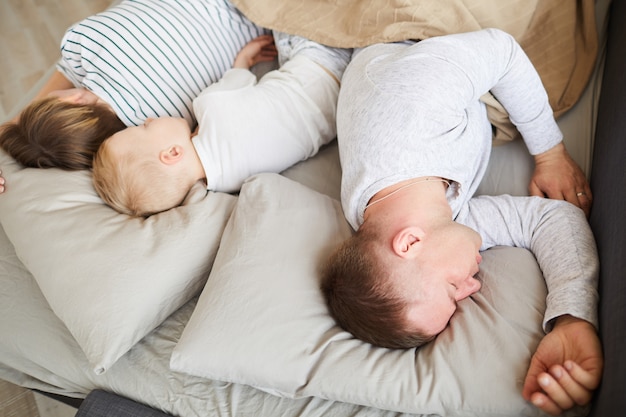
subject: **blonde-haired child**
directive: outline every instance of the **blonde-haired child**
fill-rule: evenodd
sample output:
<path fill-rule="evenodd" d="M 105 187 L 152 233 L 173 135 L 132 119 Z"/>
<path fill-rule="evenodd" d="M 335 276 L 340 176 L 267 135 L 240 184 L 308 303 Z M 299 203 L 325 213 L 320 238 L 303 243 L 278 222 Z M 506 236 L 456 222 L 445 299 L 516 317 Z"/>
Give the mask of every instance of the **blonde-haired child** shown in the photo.
<path fill-rule="evenodd" d="M 114 209 L 133 216 L 147 216 L 178 206 L 184 199 L 191 187 L 199 180 L 205 180 L 209 191 L 236 192 L 247 177 L 259 172 L 279 172 L 299 161 L 315 154 L 322 145 L 327 143 L 336 137 L 335 117 L 340 78 L 351 56 L 351 50 L 326 47 L 300 37 L 275 32 L 274 37 L 281 65 L 279 69 L 267 73 L 259 81 L 249 69 L 256 58 L 272 41 L 271 36 L 261 36 L 245 46 L 235 60 L 234 68 L 228 71 L 219 82 L 208 87 L 194 100 L 193 107 L 199 125 L 197 131 L 192 133 L 183 118 L 164 118 L 148 119 L 144 125 L 128 128 L 115 134 L 105 141 L 95 156 L 93 165 L 94 185 L 101 197 Z"/>

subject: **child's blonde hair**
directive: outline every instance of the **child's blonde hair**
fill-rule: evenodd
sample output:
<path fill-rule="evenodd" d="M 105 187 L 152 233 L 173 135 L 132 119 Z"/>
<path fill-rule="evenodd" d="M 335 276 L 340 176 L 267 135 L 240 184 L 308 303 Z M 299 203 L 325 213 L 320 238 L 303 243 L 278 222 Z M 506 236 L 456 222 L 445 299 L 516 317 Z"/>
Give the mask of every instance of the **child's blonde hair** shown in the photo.
<path fill-rule="evenodd" d="M 0 145 L 7 153 L 24 166 L 38 168 L 59 168 L 67 170 L 90 169 L 94 154 L 105 139 L 126 127 L 116 115 L 107 106 L 100 104 L 77 104 L 63 101 L 54 97 L 34 101 L 21 112 L 18 120 L 3 124 L 0 134 Z"/>
<path fill-rule="evenodd" d="M 96 191 L 104 201 L 118 212 L 137 217 L 146 217 L 172 208 L 181 204 L 189 191 L 190 187 L 180 171 L 173 173 L 167 172 L 166 167 L 161 163 L 157 154 L 151 154 L 141 149 L 134 148 L 130 151 L 125 153 L 116 152 L 110 145 L 110 141 L 105 140 L 95 154 L 93 162 L 93 181 Z"/>

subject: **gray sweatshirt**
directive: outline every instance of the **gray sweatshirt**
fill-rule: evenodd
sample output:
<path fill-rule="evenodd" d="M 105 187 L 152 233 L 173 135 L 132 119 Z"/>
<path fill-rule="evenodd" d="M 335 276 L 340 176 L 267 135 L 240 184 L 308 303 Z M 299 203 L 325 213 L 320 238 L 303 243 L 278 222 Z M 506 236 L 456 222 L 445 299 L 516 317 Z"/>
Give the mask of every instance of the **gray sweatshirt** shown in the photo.
<path fill-rule="evenodd" d="M 424 176 L 437 176 L 453 180 L 447 196 L 455 220 L 477 230 L 483 238 L 483 250 L 496 245 L 516 246 L 530 249 L 535 255 L 544 274 L 549 292 L 543 328 L 549 330 L 551 319 L 563 314 L 571 314 L 597 325 L 597 292 L 598 258 L 592 233 L 582 211 L 568 203 L 530 197 L 473 197 L 487 167 L 492 145 L 492 131 L 481 96 L 489 91 L 501 102 L 520 132 L 531 154 L 539 154 L 559 144 L 563 137 L 554 119 L 545 90 L 536 71 L 515 39 L 500 30 L 489 30 L 432 38 L 413 44 L 378 44 L 357 52 L 343 77 L 338 106 L 337 121 L 339 148 L 342 167 L 342 203 L 346 217 L 355 230 L 362 224 L 365 206 L 375 193 L 401 181 Z"/>

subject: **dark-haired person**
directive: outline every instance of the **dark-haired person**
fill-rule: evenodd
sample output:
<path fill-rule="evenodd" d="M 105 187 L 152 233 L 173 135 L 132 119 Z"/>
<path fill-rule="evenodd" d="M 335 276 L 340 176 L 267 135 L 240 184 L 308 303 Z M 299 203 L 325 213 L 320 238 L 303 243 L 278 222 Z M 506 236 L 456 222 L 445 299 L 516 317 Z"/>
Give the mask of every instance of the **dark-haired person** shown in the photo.
<path fill-rule="evenodd" d="M 502 31 L 491 29 L 475 32 L 437 37 L 410 44 L 378 44 L 356 52 L 343 77 L 337 113 L 339 151 L 342 168 L 342 203 L 346 217 L 356 232 L 329 259 L 322 287 L 332 315 L 343 328 L 362 340 L 385 347 L 408 348 L 429 342 L 446 327 L 459 302 L 480 290 L 481 282 L 475 277 L 481 261 L 480 252 L 498 244 L 531 249 L 540 265 L 548 288 L 543 327 L 546 333 L 532 358 L 522 393 L 523 397 L 550 414 L 558 414 L 576 404 L 587 405 L 600 381 L 603 361 L 597 330 L 597 301 L 598 258 L 594 239 L 582 207 L 588 207 L 591 196 L 583 173 L 568 156 L 539 76 L 515 39 Z M 537 163 L 533 180 L 557 191 L 559 200 L 537 197 L 473 196 L 486 170 L 492 145 L 492 130 L 479 96 L 490 90 L 506 109 Z"/>

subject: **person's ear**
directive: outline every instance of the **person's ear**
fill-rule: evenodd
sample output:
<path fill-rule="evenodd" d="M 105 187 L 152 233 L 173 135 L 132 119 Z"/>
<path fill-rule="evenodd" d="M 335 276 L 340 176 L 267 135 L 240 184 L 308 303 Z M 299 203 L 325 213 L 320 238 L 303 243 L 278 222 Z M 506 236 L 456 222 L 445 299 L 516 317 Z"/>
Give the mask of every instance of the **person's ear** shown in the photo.
<path fill-rule="evenodd" d="M 420 248 L 420 244 L 423 238 L 424 234 L 423 230 L 416 226 L 410 226 L 402 229 L 395 234 L 392 240 L 392 248 L 396 255 L 405 258 L 412 258 L 416 256 Z"/>
<path fill-rule="evenodd" d="M 161 162 L 167 165 L 171 165 L 175 164 L 181 160 L 183 156 L 184 151 L 182 146 L 178 145 L 173 145 L 163 150 L 159 153 L 159 158 Z"/>

